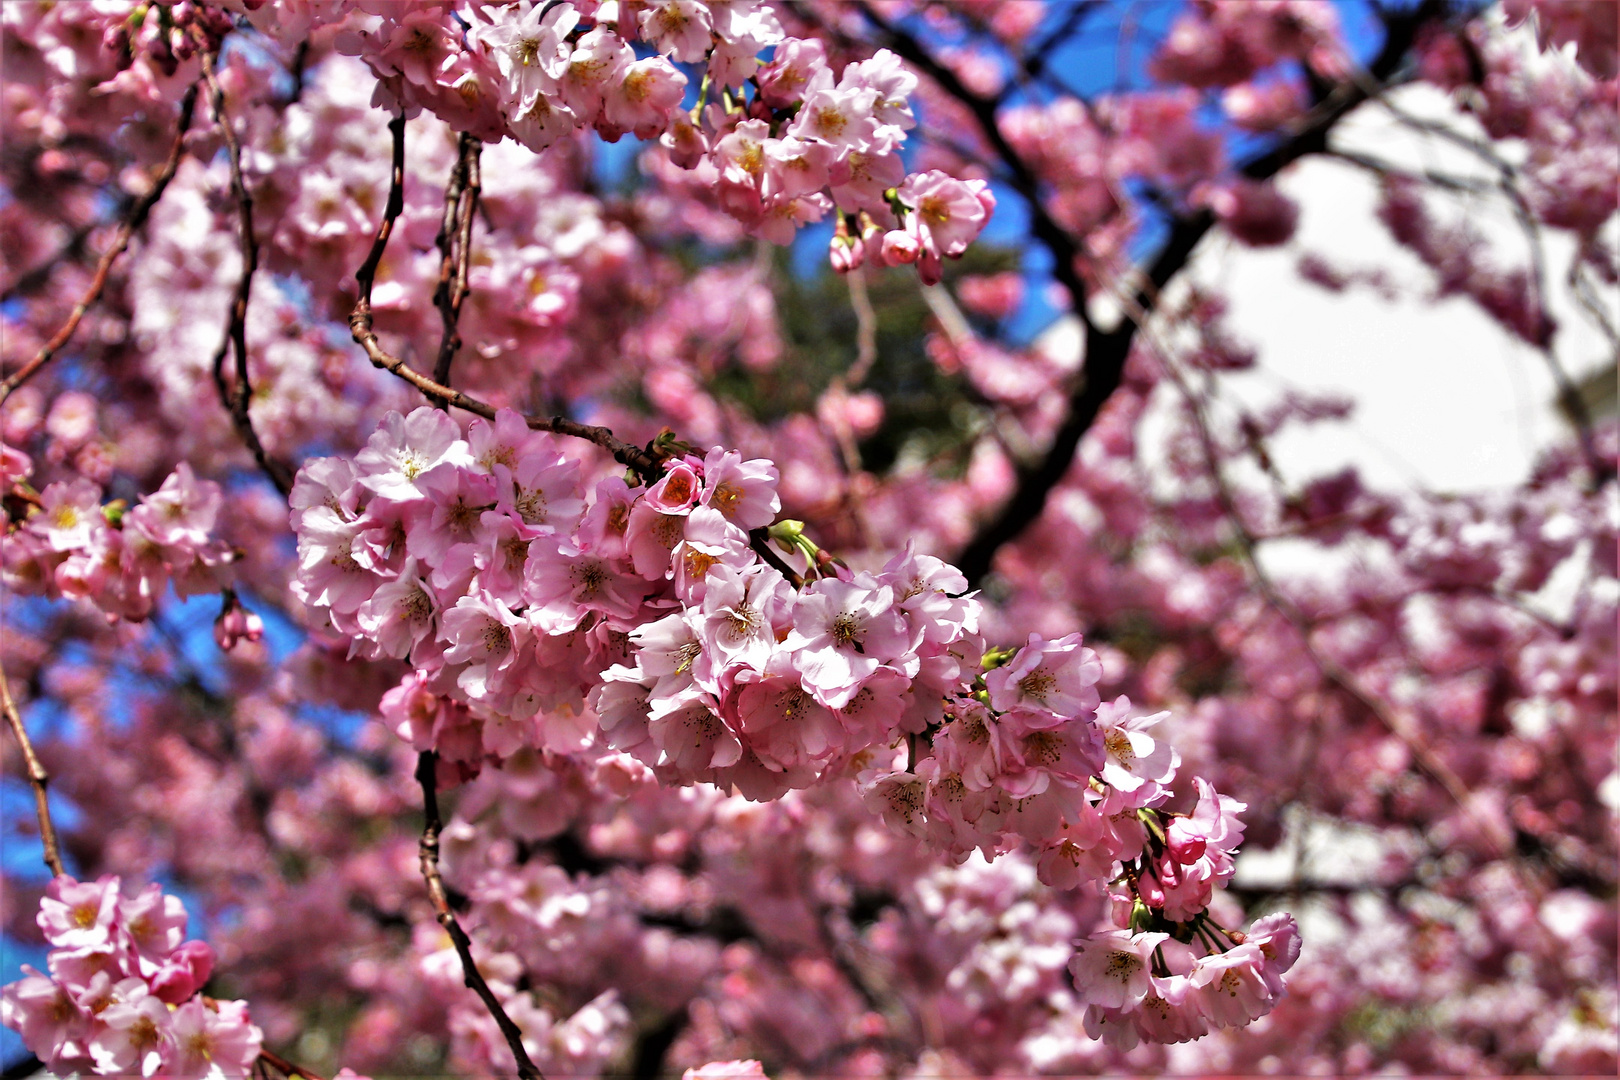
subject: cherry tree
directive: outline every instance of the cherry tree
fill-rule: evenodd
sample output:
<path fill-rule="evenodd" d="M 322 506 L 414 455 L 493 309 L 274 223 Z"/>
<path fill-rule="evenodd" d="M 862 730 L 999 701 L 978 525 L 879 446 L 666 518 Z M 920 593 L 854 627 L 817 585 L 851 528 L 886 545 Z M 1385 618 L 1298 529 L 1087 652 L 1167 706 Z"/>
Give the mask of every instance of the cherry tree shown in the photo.
<path fill-rule="evenodd" d="M 4 6 L 3 577 L 0 696 L 7 722 L 4 1019 L 24 1072 L 187 1076 L 469 1075 L 920 1076 L 1114 1072 L 1612 1072 L 1616 1061 L 1616 427 L 1584 395 L 1566 321 L 1577 318 L 1616 360 L 1617 7 L 1607 0 L 1339 5 L 1303 0 L 1122 4 L 564 0 L 98 0 Z M 1354 469 L 1300 480 L 1278 462 L 1280 438 L 1348 415 L 1354 403 L 1296 391 L 1257 408 L 1231 381 L 1262 362 L 1196 261 L 1213 244 L 1295 249 L 1301 287 L 1467 302 L 1545 364 L 1570 430 L 1520 485 L 1466 496 L 1377 490 Z M 1297 243 L 1291 166 L 1331 159 L 1377 183 L 1375 219 L 1419 273 L 1343 264 Z M 1416 164 L 1343 139 L 1346 118 L 1375 114 L 1467 166 Z M 1283 576 L 1270 553 L 1290 544 L 1334 568 Z M 1078 329 L 1073 352 L 1028 332 L 1044 313 Z M 1368 853 L 1318 874 L 1322 844 Z M 1489 230 L 1471 210 L 1488 203 L 1513 225 Z M 1445 102 L 1442 115 L 1410 108 L 1414 88 Z"/>

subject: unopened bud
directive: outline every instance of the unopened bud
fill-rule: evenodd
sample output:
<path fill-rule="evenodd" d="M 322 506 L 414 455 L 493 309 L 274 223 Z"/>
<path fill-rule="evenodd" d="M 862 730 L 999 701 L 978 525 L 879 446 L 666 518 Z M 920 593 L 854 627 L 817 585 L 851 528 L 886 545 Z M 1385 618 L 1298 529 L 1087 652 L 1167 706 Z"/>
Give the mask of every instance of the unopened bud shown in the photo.
<path fill-rule="evenodd" d="M 880 254 L 885 264 L 891 266 L 913 263 L 917 258 L 920 249 L 917 239 L 904 230 L 891 230 L 884 235 Z"/>
<path fill-rule="evenodd" d="M 222 651 L 231 652 L 241 640 L 256 642 L 263 638 L 263 620 L 256 614 L 243 608 L 233 589 L 226 589 L 223 594 L 224 600 L 222 610 L 214 625 L 214 635 L 217 644 Z"/>

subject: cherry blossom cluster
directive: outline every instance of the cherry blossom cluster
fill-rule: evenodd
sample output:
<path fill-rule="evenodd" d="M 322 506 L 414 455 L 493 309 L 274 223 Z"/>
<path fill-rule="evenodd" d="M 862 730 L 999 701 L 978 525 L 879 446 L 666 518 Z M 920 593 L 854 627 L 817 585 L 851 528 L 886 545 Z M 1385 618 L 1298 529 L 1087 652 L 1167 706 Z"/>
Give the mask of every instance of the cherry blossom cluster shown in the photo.
<path fill-rule="evenodd" d="M 988 653 L 979 632 L 980 605 L 957 570 L 908 548 L 876 573 L 844 570 L 817 550 L 796 522 L 777 522 L 776 466 L 723 449 L 667 457 L 649 484 L 608 476 L 586 498 L 578 466 L 509 409 L 461 430 L 445 413 L 423 406 L 407 416 L 391 413 L 355 459 L 323 458 L 301 471 L 292 496 L 301 567 L 295 590 L 363 655 L 407 659 L 415 670 L 383 699 L 383 713 L 415 748 L 437 750 L 451 780 L 536 749 L 567 755 L 598 743 L 640 762 L 666 784 L 709 782 L 762 801 L 856 769 L 865 799 L 891 824 L 960 861 L 976 848 L 990 858 L 1028 842 L 1039 850 L 1040 880 L 1060 890 L 1120 879 L 1148 920 L 1190 935 L 1233 868 L 1243 806 L 1197 778 L 1197 803 L 1188 814 L 1167 812 L 1179 755 L 1148 732 L 1165 715 L 1135 716 L 1128 698 L 1099 702 L 1100 660 L 1076 635 Z M 760 535 L 782 542 L 814 578 L 799 588 L 763 558 L 754 541 Z M 1270 993 L 1244 1003 L 1254 1019 L 1277 1000 Z M 505 907 L 478 887 L 491 912 Z M 500 889 L 529 889 L 504 876 Z"/>
<path fill-rule="evenodd" d="M 205 941 L 185 939 L 187 916 L 183 902 L 154 883 L 137 893 L 128 893 L 119 877 L 107 874 L 92 884 L 63 875 L 53 879 L 41 901 L 36 923 L 51 947 L 47 960 L 49 976 L 25 965 L 25 977 L 0 990 L 0 1015 L 48 1069 L 60 1075 L 80 1070 L 108 1074 L 193 1078 L 246 1075 L 261 1051 L 262 1032 L 249 1019 L 246 1002 L 207 1000 L 198 994 L 213 970 L 216 955 Z"/>
<path fill-rule="evenodd" d="M 1283 977 L 1300 955 L 1300 938 L 1293 917 L 1279 913 L 1256 921 L 1247 934 L 1220 930 L 1195 922 L 1186 937 L 1194 938 L 1198 948 L 1158 931 L 1109 930 L 1094 934 L 1081 943 L 1069 964 L 1079 999 L 1085 1003 L 1084 1025 L 1087 1033 L 1125 1051 L 1141 1043 L 1179 1043 L 1202 1037 L 1215 1028 L 1243 1027 L 1271 1011 L 1283 995 Z"/>
<path fill-rule="evenodd" d="M 103 488 L 89 479 L 53 482 L 36 495 L 21 482 L 32 472 L 29 458 L 12 448 L 0 446 L 5 472 L 0 482 L 13 493 L 7 504 L 20 507 L 21 520 L 8 521 L 0 545 L 4 585 L 20 594 L 86 599 L 114 619 L 145 620 L 170 583 L 181 596 L 218 590 L 223 572 L 234 557 L 230 546 L 212 536 L 223 498 L 219 484 L 197 478 L 188 464 L 181 462 L 159 488 L 130 509 L 120 500 L 103 505 Z"/>
<path fill-rule="evenodd" d="M 418 3 L 354 4 L 355 14 L 338 40 L 339 51 L 362 58 L 379 77 L 377 103 L 429 112 L 490 142 L 508 136 L 537 152 L 586 127 L 612 142 L 627 134 L 662 143 L 672 161 L 715 189 L 720 205 L 754 234 L 785 246 L 802 226 L 837 212 L 841 233 L 831 252 L 840 270 L 859 265 L 870 246 L 885 265 L 916 263 L 925 281 L 938 281 L 941 257 L 958 257 L 986 223 L 995 203 L 984 181 L 961 181 L 936 170 L 908 176 L 900 151 L 915 120 L 909 101 L 918 80 L 886 49 L 835 74 L 820 39 L 788 38 L 769 5 L 751 0 L 718 4 L 679 0 L 644 3 L 535 3 L 453 6 L 433 0 Z M 689 80 L 675 65 L 702 65 L 704 74 L 696 103 L 684 110 Z M 637 41 L 656 53 L 637 59 Z M 758 58 L 767 48 L 775 50 L 769 63 Z"/>

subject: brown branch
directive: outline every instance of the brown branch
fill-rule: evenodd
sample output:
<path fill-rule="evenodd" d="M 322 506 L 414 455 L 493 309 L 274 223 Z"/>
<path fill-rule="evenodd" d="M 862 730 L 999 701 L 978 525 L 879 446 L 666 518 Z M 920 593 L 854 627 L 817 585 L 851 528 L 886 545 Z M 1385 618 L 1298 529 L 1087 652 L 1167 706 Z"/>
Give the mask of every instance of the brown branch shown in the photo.
<path fill-rule="evenodd" d="M 50 814 L 47 793 L 49 775 L 41 763 L 27 734 L 21 715 L 9 690 L 9 683 L 2 666 L 0 666 L 0 706 L 20 746 L 30 783 L 33 788 L 43 853 L 43 861 L 55 876 L 62 876 L 65 872 L 61 858 L 58 840 Z"/>
<path fill-rule="evenodd" d="M 758 554 L 767 565 L 781 573 L 795 590 L 803 587 L 805 579 L 770 548 L 770 536 L 767 528 L 761 527 L 749 531 L 750 547 Z"/>
<path fill-rule="evenodd" d="M 450 906 L 439 867 L 439 837 L 443 827 L 437 796 L 436 772 L 437 754 L 433 751 L 423 751 L 418 758 L 416 777 L 423 791 L 425 822 L 419 846 L 420 867 L 437 920 L 451 938 L 462 965 L 465 985 L 479 996 L 499 1027 L 517 1064 L 518 1075 L 526 1080 L 543 1080 L 542 1074 L 529 1057 L 523 1045 L 521 1031 L 508 1015 L 478 970 L 471 952 L 471 942 Z"/>
<path fill-rule="evenodd" d="M 168 156 L 148 191 L 131 205 L 129 212 L 99 262 L 91 283 L 62 326 L 28 363 L 0 382 L 0 404 L 49 362 L 71 339 L 83 317 L 100 298 L 106 286 L 113 263 L 124 252 L 175 174 L 184 150 L 184 137 L 193 117 L 198 88 L 194 83 L 186 92 L 181 102 L 175 138 Z"/>
<path fill-rule="evenodd" d="M 390 189 L 384 213 L 368 255 L 356 275 L 359 295 L 349 320 L 352 338 L 362 347 L 373 365 L 410 383 L 431 401 L 493 420 L 496 410 L 488 404 L 453 389 L 414 370 L 401 358 L 392 355 L 383 348 L 374 328 L 371 298 L 376 272 L 403 205 L 405 119 L 402 113 L 389 123 L 393 145 Z M 529 428 L 582 439 L 608 450 L 616 460 L 648 478 L 659 475 L 659 465 L 664 455 L 620 441 L 608 428 L 582 424 L 562 416 L 546 417 L 524 417 Z"/>
<path fill-rule="evenodd" d="M 1070 294 L 1071 308 L 1086 330 L 1083 376 L 1070 397 L 1068 411 L 1045 455 L 1036 465 L 1018 467 L 1015 492 L 994 518 L 983 525 L 954 561 L 974 586 L 988 573 L 997 550 L 1020 534 L 1043 513 L 1048 495 L 1068 471 L 1081 440 L 1121 381 L 1138 323 L 1129 317 L 1109 331 L 1092 324 L 1086 308 L 1086 288 L 1074 264 L 1083 251 L 1083 243 L 1054 221 L 1043 203 L 1038 178 L 999 130 L 996 100 L 973 93 L 952 70 L 937 61 L 914 36 L 883 18 L 867 4 L 861 4 L 865 18 L 882 32 L 886 46 L 933 80 L 949 95 L 969 110 L 1003 168 L 1007 182 L 1030 206 L 1032 236 L 1054 255 L 1053 275 Z M 1340 119 L 1369 96 L 1367 87 L 1348 83 L 1323 96 L 1288 139 L 1244 165 L 1239 172 L 1250 180 L 1268 179 L 1296 159 L 1327 150 L 1327 134 Z M 1172 219 L 1170 234 L 1149 267 L 1135 299 L 1143 310 L 1151 311 L 1162 288 L 1186 265 L 1195 247 L 1216 221 L 1208 210 Z M 1423 0 L 1416 8 L 1387 16 L 1385 43 L 1368 69 L 1378 81 L 1394 76 L 1422 25 L 1444 17 L 1445 5 L 1439 0 Z"/>
<path fill-rule="evenodd" d="M 229 413 L 236 431 L 250 451 L 259 467 L 284 497 L 292 491 L 293 472 L 286 464 L 271 457 L 264 447 L 255 429 L 249 412 L 252 394 L 248 365 L 246 322 L 254 273 L 257 267 L 259 248 L 253 225 L 253 200 L 247 189 L 242 169 L 240 143 L 225 108 L 224 91 L 214 72 L 217 55 L 209 51 L 202 57 L 202 71 L 210 91 L 212 116 L 225 142 L 230 166 L 231 188 L 238 212 L 242 273 L 232 300 L 224 333 L 212 360 L 213 379 L 222 405 Z M 227 351 L 234 351 L 236 384 L 233 390 L 228 383 L 223 369 Z"/>
<path fill-rule="evenodd" d="M 269 1050 L 261 1048 L 258 1061 L 267 1064 L 280 1072 L 287 1077 L 297 1077 L 301 1080 L 324 1080 L 320 1075 L 291 1062 Z"/>
<path fill-rule="evenodd" d="M 462 132 L 459 142 L 459 155 L 447 187 L 444 217 L 436 241 L 442 255 L 439 280 L 433 300 L 441 315 L 443 331 L 434 372 L 434 381 L 448 386 L 452 362 L 462 343 L 458 330 L 460 311 L 469 290 L 468 277 L 473 223 L 481 188 L 480 160 L 482 143 L 476 136 Z"/>
<path fill-rule="evenodd" d="M 55 270 L 65 262 L 76 261 L 82 257 L 86 245 L 92 233 L 101 226 L 102 222 L 93 221 L 77 227 L 59 249 L 35 267 L 23 273 L 0 293 L 0 303 L 17 297 L 31 295 L 39 291 L 47 284 Z"/>

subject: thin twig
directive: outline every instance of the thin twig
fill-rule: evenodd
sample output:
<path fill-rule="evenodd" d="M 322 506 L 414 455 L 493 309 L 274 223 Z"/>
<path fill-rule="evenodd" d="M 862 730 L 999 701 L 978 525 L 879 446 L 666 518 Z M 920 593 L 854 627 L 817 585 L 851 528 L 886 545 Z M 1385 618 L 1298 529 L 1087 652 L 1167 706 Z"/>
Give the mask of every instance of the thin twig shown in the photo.
<path fill-rule="evenodd" d="M 403 205 L 405 119 L 402 113 L 389 122 L 393 145 L 390 189 L 385 209 L 370 251 L 356 275 L 359 296 L 349 319 L 352 337 L 365 351 L 372 364 L 412 384 L 431 401 L 494 420 L 496 410 L 488 404 L 450 388 L 412 369 L 402 358 L 391 355 L 382 346 L 373 326 L 371 298 L 376 272 Z M 609 451 L 615 459 L 648 478 L 657 476 L 663 455 L 621 441 L 607 428 L 582 424 L 564 417 L 525 417 L 528 428 L 587 440 Z"/>
<path fill-rule="evenodd" d="M 33 788 L 43 853 L 43 861 L 55 876 L 62 876 L 65 872 L 61 858 L 57 835 L 50 815 L 47 793 L 49 775 L 41 763 L 27 734 L 21 715 L 9 690 L 9 683 L 2 666 L 0 666 L 0 706 L 21 748 L 30 783 Z"/>
<path fill-rule="evenodd" d="M 131 205 L 130 210 L 101 259 L 89 286 L 62 326 L 27 364 L 0 382 L 0 404 L 49 362 L 70 340 L 87 311 L 99 300 L 106 286 L 113 263 L 125 250 L 174 176 L 184 149 L 184 137 L 193 117 L 198 88 L 194 83 L 187 90 L 181 102 L 176 135 L 168 156 L 148 191 Z"/>
<path fill-rule="evenodd" d="M 750 531 L 750 547 L 759 555 L 766 564 L 780 573 L 796 589 L 803 588 L 804 578 L 770 548 L 770 538 L 768 529 L 761 527 Z"/>
<path fill-rule="evenodd" d="M 1148 323 L 1147 312 L 1133 311 L 1145 340 L 1159 356 L 1166 373 L 1186 401 L 1207 470 L 1216 491 L 1216 499 L 1235 534 L 1244 561 L 1264 601 L 1295 630 L 1302 649 L 1325 681 L 1355 701 L 1409 749 L 1419 770 L 1434 780 L 1485 835 L 1511 850 L 1512 838 L 1503 836 L 1470 805 L 1471 791 L 1428 743 L 1421 733 L 1363 689 L 1353 675 L 1336 661 L 1322 653 L 1313 642 L 1311 622 L 1274 583 L 1260 561 L 1255 537 L 1245 522 L 1223 470 L 1203 400 L 1187 382 L 1174 356 Z M 1120 296 L 1121 302 L 1130 305 L 1129 297 Z"/>
<path fill-rule="evenodd" d="M 1399 122 L 1417 131 L 1433 134 L 1473 154 L 1497 173 L 1497 186 L 1511 206 L 1516 220 L 1525 235 L 1531 258 L 1531 286 L 1535 308 L 1547 327 L 1546 300 L 1547 295 L 1544 244 L 1539 223 L 1518 184 L 1520 170 L 1490 145 L 1442 123 L 1415 116 L 1390 100 L 1387 94 L 1380 93 L 1378 102 Z M 1616 466 L 1597 451 L 1592 418 L 1585 401 L 1556 354 L 1549 331 L 1535 344 L 1554 382 L 1559 404 L 1574 427 L 1595 488 L 1600 487 L 1616 475 Z"/>
<path fill-rule="evenodd" d="M 437 753 L 425 750 L 418 757 L 416 776 L 423 793 L 425 822 L 419 846 L 420 867 L 437 920 L 451 938 L 462 965 L 465 985 L 478 995 L 496 1022 L 516 1061 L 519 1076 L 527 1080 L 543 1080 L 542 1075 L 529 1057 L 523 1045 L 522 1032 L 510 1018 L 478 970 L 471 952 L 471 942 L 450 906 L 439 868 L 439 838 L 443 825 L 438 804 L 436 776 Z"/>
<path fill-rule="evenodd" d="M 269 1050 L 261 1048 L 258 1060 L 281 1072 L 284 1076 L 301 1078 L 301 1080 L 324 1080 L 320 1075 L 291 1062 Z"/>
<path fill-rule="evenodd" d="M 1080 441 L 1122 379 L 1137 324 L 1128 319 L 1109 331 L 1092 324 L 1086 306 L 1087 289 L 1075 263 L 1085 253 L 1081 242 L 1053 219 L 1044 202 L 1038 175 L 1000 132 L 996 100 L 975 94 L 912 35 L 865 3 L 859 5 L 866 19 L 882 33 L 884 43 L 972 113 L 986 141 L 1002 167 L 1007 182 L 1029 204 L 1032 236 L 1053 254 L 1053 275 L 1070 294 L 1071 308 L 1086 332 L 1083 376 L 1070 396 L 1067 412 L 1041 461 L 1018 469 L 1016 490 L 994 517 L 983 523 L 955 560 L 972 585 L 989 573 L 996 551 L 1022 533 L 1044 511 L 1048 494 L 1063 478 L 1074 459 Z M 1299 158 L 1326 150 L 1328 130 L 1369 95 L 1364 88 L 1346 83 L 1319 100 L 1284 141 L 1244 164 L 1238 171 L 1249 179 L 1264 180 Z M 1172 219 L 1170 234 L 1147 268 L 1136 299 L 1151 311 L 1155 295 L 1185 266 L 1197 244 L 1215 223 L 1214 215 L 1206 210 Z M 1368 71 L 1379 80 L 1394 76 L 1423 24 L 1445 15 L 1441 0 L 1423 0 L 1416 7 L 1388 16 L 1386 41 Z"/>
<path fill-rule="evenodd" d="M 92 221 L 76 228 L 58 250 L 35 267 L 23 273 L 0 293 L 0 302 L 8 301 L 16 297 L 31 295 L 45 286 L 56 269 L 65 262 L 76 261 L 82 256 L 85 246 L 93 232 L 103 224 L 99 221 Z"/>
<path fill-rule="evenodd" d="M 469 291 L 468 281 L 473 222 L 481 189 L 481 140 L 468 132 L 460 135 L 458 159 L 447 186 L 445 213 L 437 241 L 442 256 L 439 280 L 433 301 L 441 314 L 443 333 L 434 370 L 435 381 L 448 386 L 451 364 L 462 343 L 458 328 L 461 307 Z"/>
<path fill-rule="evenodd" d="M 222 404 L 229 412 L 234 426 L 260 468 L 284 497 L 292 491 L 293 470 L 268 454 L 254 427 L 249 411 L 252 397 L 246 337 L 246 321 L 259 250 L 253 223 L 253 200 L 247 189 L 242 169 L 240 144 L 225 107 L 224 92 L 213 71 L 217 56 L 210 51 L 203 56 L 202 71 L 210 91 L 212 116 L 225 142 L 230 168 L 232 193 L 237 205 L 242 273 L 232 300 L 224 333 L 212 361 L 213 379 Z M 236 384 L 233 390 L 228 384 L 224 371 L 226 351 L 234 351 Z"/>

